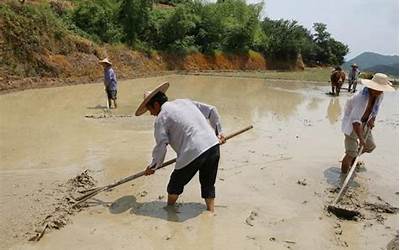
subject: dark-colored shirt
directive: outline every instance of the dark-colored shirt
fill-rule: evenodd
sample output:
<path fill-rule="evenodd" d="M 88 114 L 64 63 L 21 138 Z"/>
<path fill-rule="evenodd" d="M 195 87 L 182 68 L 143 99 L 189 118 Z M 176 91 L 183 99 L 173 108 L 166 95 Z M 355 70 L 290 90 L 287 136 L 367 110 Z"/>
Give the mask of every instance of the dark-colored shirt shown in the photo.
<path fill-rule="evenodd" d="M 355 81 L 357 80 L 360 73 L 361 72 L 357 69 L 352 69 L 349 73 L 349 80 L 351 81 Z"/>
<path fill-rule="evenodd" d="M 104 84 L 108 90 L 117 90 L 117 82 L 116 75 L 111 67 L 108 67 L 104 69 Z"/>

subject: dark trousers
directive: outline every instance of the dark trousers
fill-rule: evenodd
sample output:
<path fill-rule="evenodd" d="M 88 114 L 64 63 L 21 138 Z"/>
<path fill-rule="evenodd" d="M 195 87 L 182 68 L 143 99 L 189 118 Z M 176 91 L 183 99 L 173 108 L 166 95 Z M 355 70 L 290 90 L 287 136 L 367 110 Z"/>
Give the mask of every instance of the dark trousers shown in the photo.
<path fill-rule="evenodd" d="M 186 166 L 181 169 L 173 171 L 170 177 L 170 180 L 167 188 L 168 194 L 172 194 L 179 195 L 183 192 L 185 185 L 192 179 L 195 174 L 199 171 L 199 179 L 201 186 L 201 194 L 202 198 L 215 198 L 215 184 L 217 173 L 220 154 L 219 144 L 209 149 L 203 153 L 198 157 Z"/>

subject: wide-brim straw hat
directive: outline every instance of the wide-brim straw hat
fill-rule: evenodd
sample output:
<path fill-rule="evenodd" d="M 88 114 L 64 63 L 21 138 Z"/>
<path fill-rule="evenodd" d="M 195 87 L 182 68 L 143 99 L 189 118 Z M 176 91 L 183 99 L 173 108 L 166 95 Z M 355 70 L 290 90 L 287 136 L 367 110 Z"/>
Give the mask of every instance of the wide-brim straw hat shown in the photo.
<path fill-rule="evenodd" d="M 353 67 L 357 67 L 359 66 L 355 63 L 354 63 L 350 66 Z"/>
<path fill-rule="evenodd" d="M 165 93 L 169 87 L 169 82 L 165 82 L 163 83 L 151 91 L 146 91 L 144 94 L 144 98 L 142 102 L 137 109 L 135 113 L 136 116 L 139 116 L 143 114 L 147 111 L 147 107 L 146 106 L 149 101 L 153 96 L 159 92 Z"/>
<path fill-rule="evenodd" d="M 371 80 L 367 79 L 361 79 L 361 83 L 368 87 L 369 88 L 379 91 L 395 91 L 395 90 L 392 86 L 391 82 L 389 80 L 388 76 L 382 73 L 376 73 Z"/>
<path fill-rule="evenodd" d="M 105 63 L 109 65 L 113 65 L 112 64 L 109 60 L 110 59 L 106 58 L 104 59 L 99 61 L 99 64 L 101 64 Z"/>

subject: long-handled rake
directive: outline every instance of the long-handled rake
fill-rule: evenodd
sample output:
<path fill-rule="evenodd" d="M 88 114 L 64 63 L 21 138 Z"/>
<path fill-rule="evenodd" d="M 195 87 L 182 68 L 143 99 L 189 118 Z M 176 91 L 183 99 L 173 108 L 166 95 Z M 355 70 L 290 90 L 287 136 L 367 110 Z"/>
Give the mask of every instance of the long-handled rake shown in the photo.
<path fill-rule="evenodd" d="M 79 197 L 75 198 L 76 203 L 72 206 L 74 207 L 80 204 L 93 197 L 101 192 L 109 190 L 124 183 L 125 183 L 140 177 L 144 175 L 145 171 L 141 171 L 141 172 L 135 174 L 124 178 L 112 184 L 88 190 L 88 193 Z M 251 129 L 254 127 L 251 125 L 247 127 L 229 135 L 224 138 L 228 140 Z M 176 162 L 176 158 L 165 162 L 157 169 L 159 169 L 163 168 Z"/>
<path fill-rule="evenodd" d="M 346 191 L 351 180 L 353 179 L 358 159 L 362 153 L 364 148 L 365 147 L 361 146 L 358 151 L 357 157 L 355 158 L 350 170 L 347 175 L 337 196 L 331 205 L 328 206 L 328 211 L 334 214 L 339 217 L 349 219 L 355 218 L 353 217 L 360 215 L 359 211 L 347 209 L 339 206 L 336 204 L 339 202 L 343 195 Z M 364 136 L 365 142 L 367 138 L 369 133 L 369 128 L 367 126 L 367 128 Z"/>

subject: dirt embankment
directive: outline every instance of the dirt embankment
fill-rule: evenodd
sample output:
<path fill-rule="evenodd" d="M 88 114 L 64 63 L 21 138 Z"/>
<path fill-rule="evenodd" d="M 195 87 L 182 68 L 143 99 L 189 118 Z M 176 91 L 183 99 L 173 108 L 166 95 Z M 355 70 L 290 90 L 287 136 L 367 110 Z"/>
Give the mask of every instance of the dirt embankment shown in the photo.
<path fill-rule="evenodd" d="M 102 80 L 102 68 L 98 63 L 100 58 L 108 57 L 111 61 L 119 79 L 125 79 L 168 74 L 179 71 L 220 70 L 265 70 L 268 68 L 266 60 L 261 54 L 255 52 L 251 52 L 247 54 L 235 55 L 222 53 L 213 55 L 207 55 L 200 53 L 194 53 L 183 56 L 164 53 L 155 53 L 151 55 L 132 50 L 124 46 L 114 46 L 108 45 L 101 47 L 87 40 L 81 38 L 74 41 L 75 50 L 67 54 L 60 54 L 47 50 L 34 55 L 32 64 L 18 63 L 18 67 L 22 68 L 24 72 L 28 71 L 24 68 L 39 67 L 43 67 L 38 74 L 13 74 L 12 70 L 2 67 L 0 73 L 0 92 L 6 92 L 16 90 L 87 83 L 94 82 Z"/>
<path fill-rule="evenodd" d="M 252 51 L 245 53 L 230 54 L 219 52 L 212 55 L 207 55 L 197 52 L 186 55 L 182 55 L 160 52 L 142 53 L 131 49 L 123 45 L 99 45 L 71 31 L 55 17 L 53 12 L 38 5 L 33 8 L 28 7 L 31 3 L 23 5 L 12 1 L 7 4 L 0 6 L 0 53 L 0 93 L 23 89 L 58 86 L 93 82 L 102 80 L 102 69 L 98 64 L 98 60 L 108 56 L 113 63 L 119 79 L 133 78 L 165 74 L 171 71 L 226 70 L 264 70 L 279 67 L 289 69 L 303 69 L 304 66 L 301 59 L 293 62 L 269 62 L 262 54 Z M 66 8 L 55 5 L 52 9 Z"/>

